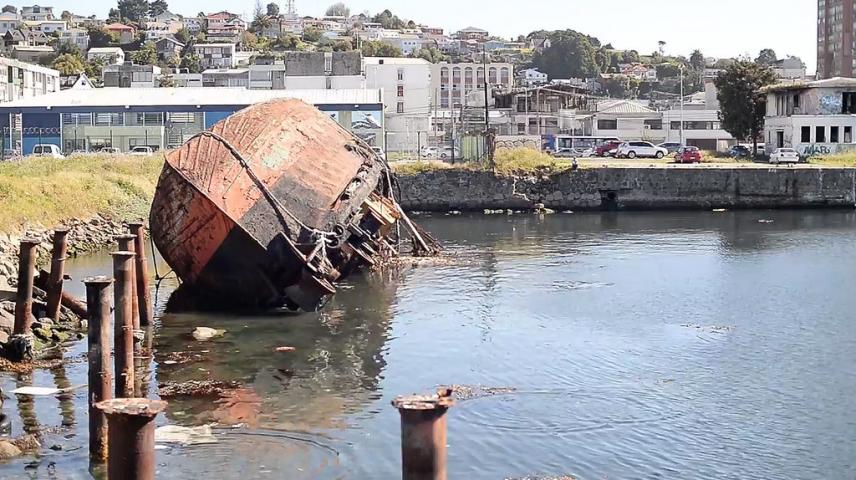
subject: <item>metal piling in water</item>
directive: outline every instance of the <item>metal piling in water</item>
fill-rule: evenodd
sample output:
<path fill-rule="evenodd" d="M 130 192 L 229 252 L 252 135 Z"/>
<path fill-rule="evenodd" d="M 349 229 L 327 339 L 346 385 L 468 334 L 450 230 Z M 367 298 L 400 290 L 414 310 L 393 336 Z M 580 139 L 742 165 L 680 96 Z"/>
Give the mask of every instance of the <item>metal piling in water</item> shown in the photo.
<path fill-rule="evenodd" d="M 35 249 L 39 245 L 39 241 L 31 238 L 25 238 L 20 241 L 19 263 L 18 280 L 16 300 L 14 329 L 13 334 L 18 335 L 25 335 L 30 333 L 33 320 L 32 309 L 34 272 L 36 259 L 36 254 Z"/>
<path fill-rule="evenodd" d="M 67 252 L 67 236 L 69 232 L 67 229 L 58 229 L 54 231 L 51 267 L 47 286 L 46 290 L 47 294 L 47 309 L 46 316 L 55 322 L 59 320 L 63 290 L 64 272 L 64 268 Z"/>
<path fill-rule="evenodd" d="M 133 324 L 134 330 L 139 330 L 140 326 L 139 307 L 136 292 L 136 261 L 131 266 L 131 272 L 132 296 Z M 135 245 L 136 236 L 131 234 L 125 234 L 115 237 L 117 242 L 119 251 L 124 251 L 136 253 L 136 243 Z"/>
<path fill-rule="evenodd" d="M 392 405 L 399 410 L 401 421 L 402 474 L 403 480 L 443 480 L 447 479 L 446 464 L 446 412 L 454 403 L 451 389 L 444 388 L 438 391 L 436 395 L 423 395 L 399 396 L 392 401 Z"/>
<path fill-rule="evenodd" d="M 130 480 L 153 480 L 155 476 L 155 427 L 154 418 L 167 407 L 167 403 L 163 401 L 137 398 L 118 398 L 100 402 L 95 406 L 107 416 L 109 436 L 108 478 Z"/>
<path fill-rule="evenodd" d="M 110 363 L 110 343 L 109 336 L 110 314 L 111 305 L 109 295 L 109 290 L 112 280 L 107 277 L 92 277 L 84 280 L 86 286 L 88 318 L 88 381 L 89 443 L 90 461 L 96 463 L 104 463 L 107 459 L 107 439 L 108 435 L 106 419 L 103 412 L 95 407 L 96 403 L 106 400 L 112 399 L 112 375 Z"/>
<path fill-rule="evenodd" d="M 144 224 L 140 222 L 135 222 L 128 225 L 131 234 L 135 235 L 135 252 L 137 256 L 135 260 L 136 266 L 136 287 L 140 325 L 144 326 L 152 324 L 153 319 L 153 307 L 148 286 L 149 282 L 148 263 L 145 246 L 146 232 Z"/>
<path fill-rule="evenodd" d="M 132 273 L 135 253 L 128 251 L 113 252 L 115 282 L 114 289 L 115 304 L 114 317 L 114 369 L 116 378 L 115 387 L 115 398 L 128 398 L 133 397 L 134 380 L 134 333 L 132 300 L 133 294 L 133 280 Z"/>

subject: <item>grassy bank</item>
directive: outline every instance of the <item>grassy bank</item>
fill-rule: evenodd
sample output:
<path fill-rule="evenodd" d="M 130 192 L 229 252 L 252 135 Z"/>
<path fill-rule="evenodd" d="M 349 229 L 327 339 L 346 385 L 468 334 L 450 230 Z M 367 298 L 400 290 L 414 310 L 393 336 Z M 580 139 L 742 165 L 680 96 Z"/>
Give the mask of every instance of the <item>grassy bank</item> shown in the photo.
<path fill-rule="evenodd" d="M 499 150 L 495 156 L 495 172 L 504 175 L 518 174 L 549 173 L 557 172 L 569 169 L 571 165 L 571 159 L 558 159 L 533 149 L 522 148 L 507 150 Z M 481 170 L 487 170 L 487 164 L 479 162 L 467 162 L 452 164 L 437 160 L 423 160 L 392 163 L 392 168 L 397 174 L 410 175 L 426 172 L 446 169 Z"/>
<path fill-rule="evenodd" d="M 813 157 L 808 160 L 808 163 L 818 165 L 833 167 L 856 167 L 856 151 L 849 151 L 840 153 L 821 156 Z"/>
<path fill-rule="evenodd" d="M 29 226 L 51 227 L 67 219 L 86 219 L 99 214 L 116 218 L 141 218 L 146 216 L 163 160 L 162 156 L 157 155 L 150 157 L 90 156 L 77 156 L 61 160 L 46 158 L 27 158 L 20 161 L 0 163 L 0 232 L 18 232 Z"/>

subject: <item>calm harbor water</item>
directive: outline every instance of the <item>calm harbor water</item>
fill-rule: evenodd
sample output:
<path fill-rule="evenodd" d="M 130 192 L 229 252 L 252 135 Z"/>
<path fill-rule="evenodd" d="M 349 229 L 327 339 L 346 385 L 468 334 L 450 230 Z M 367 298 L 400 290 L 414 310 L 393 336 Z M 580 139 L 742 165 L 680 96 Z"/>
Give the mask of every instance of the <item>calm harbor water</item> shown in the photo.
<path fill-rule="evenodd" d="M 462 401 L 448 413 L 450 478 L 502 479 L 535 475 L 573 475 L 580 479 L 635 478 L 699 479 L 856 478 L 856 330 L 851 326 L 856 305 L 856 212 L 749 211 L 491 216 L 423 216 L 417 220 L 444 242 L 450 257 L 351 279 L 323 313 L 271 317 L 199 314 L 167 314 L 158 319 L 151 395 L 157 383 L 207 379 L 240 381 L 241 387 L 227 398 L 173 399 L 158 424 L 244 426 L 214 429 L 219 443 L 186 447 L 166 446 L 158 450 L 158 478 L 292 478 L 396 478 L 399 474 L 399 423 L 390 400 L 399 394 L 428 391 L 440 383 L 514 388 L 514 392 Z M 47 432 L 44 453 L 0 465 L 0 478 L 89 478 L 86 447 L 86 389 L 63 397 L 7 398 L 3 408 L 12 418 L 16 434 L 38 424 Z M 4 393 L 20 385 L 84 384 L 86 364 L 77 362 L 57 371 L 39 371 L 31 376 L 0 375 Z M 110 271 L 109 257 L 98 255 L 70 262 L 73 292 L 82 295 L 80 277 Z M 226 336 L 211 342 L 194 342 L 189 334 L 195 325 L 226 329 Z M 156 293 L 160 312 L 174 284 L 168 281 Z M 80 356 L 86 347 L 77 343 L 65 355 Z M 274 353 L 277 346 L 295 346 L 295 352 Z"/>

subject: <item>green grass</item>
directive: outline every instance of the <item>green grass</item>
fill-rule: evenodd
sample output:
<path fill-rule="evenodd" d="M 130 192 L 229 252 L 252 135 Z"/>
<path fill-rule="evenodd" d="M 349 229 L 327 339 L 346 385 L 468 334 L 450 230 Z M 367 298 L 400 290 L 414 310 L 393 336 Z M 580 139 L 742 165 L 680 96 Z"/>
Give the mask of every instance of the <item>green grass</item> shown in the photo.
<path fill-rule="evenodd" d="M 539 151 L 527 148 L 518 148 L 514 149 L 505 149 L 497 151 L 495 155 L 495 171 L 500 174 L 506 175 L 540 173 L 553 173 L 566 170 L 571 167 L 571 160 L 563 159 L 557 159 Z"/>
<path fill-rule="evenodd" d="M 856 151 L 849 151 L 840 153 L 813 157 L 807 159 L 809 164 L 819 165 L 831 167 L 856 167 Z"/>
<path fill-rule="evenodd" d="M 149 157 L 102 156 L 76 156 L 65 159 L 31 157 L 18 161 L 0 163 L 0 232 L 16 233 L 30 226 L 50 227 L 69 219 L 87 219 L 99 214 L 113 218 L 144 218 L 147 214 L 163 161 L 162 154 Z"/>

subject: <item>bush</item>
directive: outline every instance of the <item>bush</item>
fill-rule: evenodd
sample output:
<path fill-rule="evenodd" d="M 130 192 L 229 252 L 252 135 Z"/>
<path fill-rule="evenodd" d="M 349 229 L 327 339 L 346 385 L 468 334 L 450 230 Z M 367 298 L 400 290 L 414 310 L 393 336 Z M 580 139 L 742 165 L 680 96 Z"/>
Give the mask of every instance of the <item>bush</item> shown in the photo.
<path fill-rule="evenodd" d="M 526 174 L 540 172 L 551 173 L 561 171 L 570 168 L 570 161 L 558 160 L 546 154 L 534 149 L 528 148 L 516 148 L 514 149 L 503 149 L 496 152 L 495 157 L 495 169 L 497 173 L 506 175 L 515 174 Z"/>

